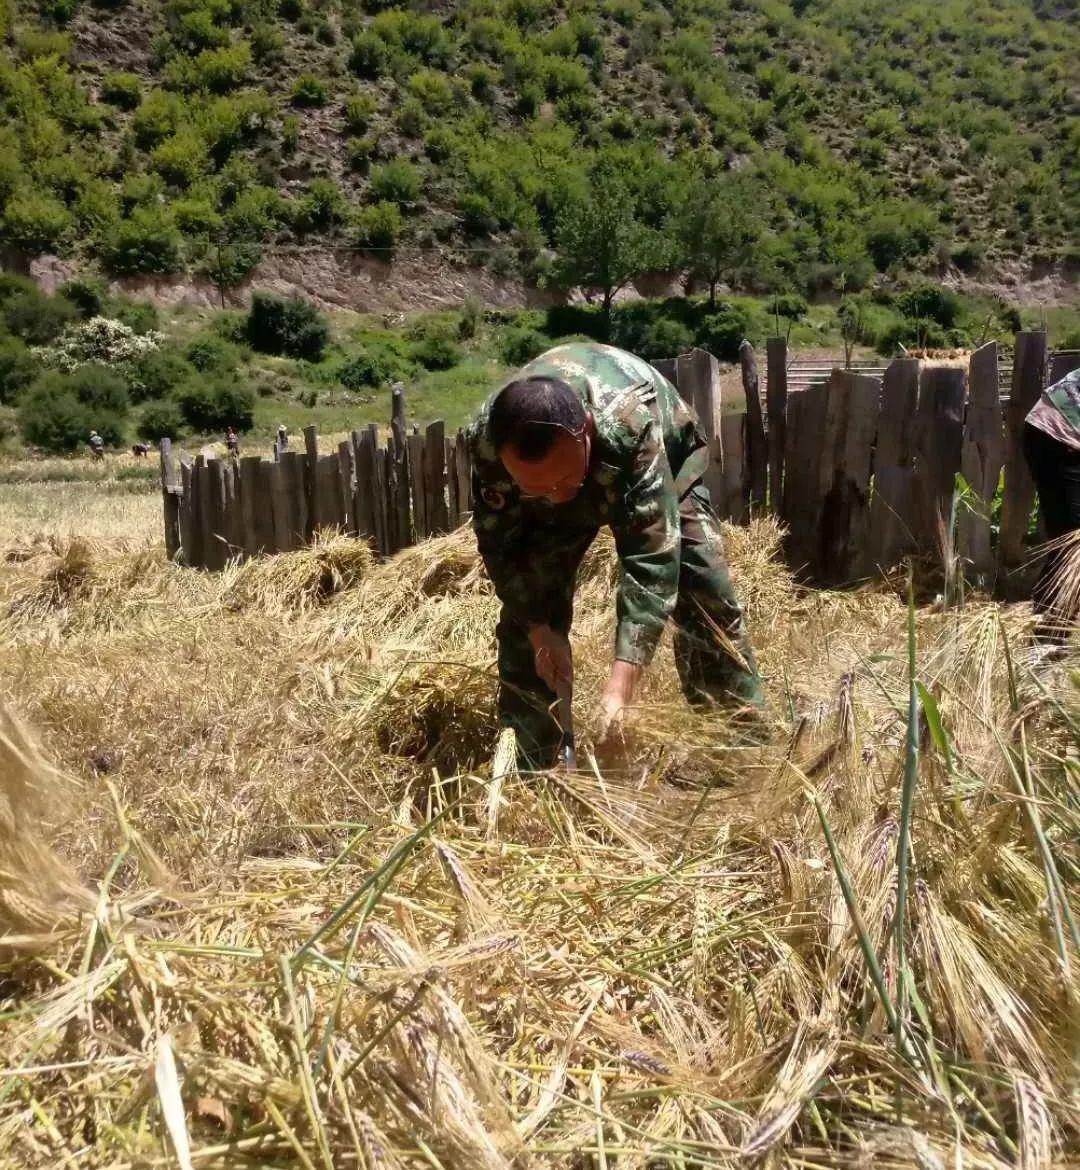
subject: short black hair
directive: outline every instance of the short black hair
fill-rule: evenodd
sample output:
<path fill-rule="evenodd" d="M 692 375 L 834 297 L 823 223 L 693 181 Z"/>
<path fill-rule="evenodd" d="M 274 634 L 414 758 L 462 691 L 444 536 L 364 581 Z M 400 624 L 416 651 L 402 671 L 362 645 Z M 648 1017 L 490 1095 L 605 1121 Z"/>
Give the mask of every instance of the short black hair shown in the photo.
<path fill-rule="evenodd" d="M 554 444 L 562 428 L 571 432 L 580 432 L 586 423 L 586 412 L 581 400 L 571 386 L 560 379 L 537 376 L 513 381 L 505 386 L 495 399 L 489 417 L 492 439 L 497 451 L 510 444 L 523 461 L 535 462 L 545 457 Z"/>

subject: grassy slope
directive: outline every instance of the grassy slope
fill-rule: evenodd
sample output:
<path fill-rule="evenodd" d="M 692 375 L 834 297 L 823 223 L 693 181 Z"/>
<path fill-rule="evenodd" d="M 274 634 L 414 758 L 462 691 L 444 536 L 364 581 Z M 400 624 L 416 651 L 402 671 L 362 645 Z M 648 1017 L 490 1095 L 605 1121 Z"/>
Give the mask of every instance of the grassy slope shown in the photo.
<path fill-rule="evenodd" d="M 31 157 L 46 131 L 65 141 L 76 169 L 100 170 L 107 186 L 125 185 L 125 216 L 141 201 L 156 208 L 159 190 L 131 183 L 140 170 L 165 175 L 165 204 L 181 211 L 189 261 L 198 261 L 201 234 L 237 229 L 228 217 L 238 190 L 262 183 L 289 199 L 254 230 L 266 240 L 348 241 L 352 212 L 386 194 L 373 190 L 374 171 L 348 165 L 348 137 L 370 139 L 371 161 L 411 159 L 420 170 L 421 195 L 405 201 L 405 238 L 458 256 L 515 267 L 531 262 L 552 226 L 552 202 L 593 150 L 607 144 L 640 145 L 646 156 L 707 159 L 759 168 L 775 201 L 769 213 L 778 240 L 803 252 L 801 267 L 836 264 L 838 232 L 860 231 L 879 209 L 926 208 L 943 249 L 906 262 L 934 266 L 951 252 L 967 264 L 1060 258 L 1076 247 L 1076 89 L 1070 79 L 1079 39 L 1066 11 L 1016 0 L 989 2 L 906 0 L 889 6 L 837 0 L 788 5 L 775 0 L 593 0 L 564 7 L 549 0 L 488 0 L 447 8 L 419 5 L 406 16 L 298 0 L 287 6 L 208 0 L 135 1 L 116 8 L 77 6 L 72 21 L 77 75 L 96 93 L 106 74 L 119 69 L 137 74 L 145 108 L 132 112 L 99 103 L 89 132 L 56 122 L 35 65 L 5 83 L 14 123 L 26 118 L 21 181 L 78 204 L 80 182 L 53 159 Z M 226 96 L 205 92 L 183 72 L 202 44 L 255 45 L 255 61 L 232 80 L 206 82 Z M 265 103 L 234 143 L 215 139 L 223 104 L 255 98 Z M 187 104 L 151 134 L 145 120 L 147 95 Z M 311 179 L 337 182 L 343 201 L 329 212 L 310 206 Z M 351 36 L 379 43 L 382 60 L 357 76 Z M 294 104 L 294 83 L 310 74 L 323 90 L 315 108 Z M 370 112 L 348 129 L 343 102 L 356 93 L 367 97 Z M 81 225 L 75 239 L 99 251 L 107 229 Z M 32 29 L 43 18 L 22 4 L 15 27 Z M 663 212 L 662 176 L 642 200 Z M 152 94 L 163 82 L 175 96 Z M 207 159 L 199 138 L 215 143 Z"/>

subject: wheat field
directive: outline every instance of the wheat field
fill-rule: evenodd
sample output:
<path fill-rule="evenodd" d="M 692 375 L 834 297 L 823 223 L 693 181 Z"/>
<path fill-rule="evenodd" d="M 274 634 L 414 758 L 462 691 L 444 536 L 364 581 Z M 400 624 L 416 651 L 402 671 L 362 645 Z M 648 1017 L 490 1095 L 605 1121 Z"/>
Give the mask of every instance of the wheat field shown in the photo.
<path fill-rule="evenodd" d="M 736 584 L 746 604 L 770 693 L 766 743 L 745 743 L 723 719 L 686 710 L 666 647 L 651 671 L 624 760 L 594 768 L 588 750 L 590 712 L 610 654 L 615 556 L 602 539 L 583 565 L 575 640 L 581 771 L 522 777 L 495 725 L 494 599 L 464 530 L 377 564 L 359 542 L 341 539 L 208 575 L 166 563 L 159 541 L 159 497 L 83 484 L 6 487 L 0 505 L 0 1153 L 2 1167 L 238 1167 L 633 1170 L 703 1167 L 1044 1167 L 1080 1162 L 1077 846 L 1080 817 L 1080 690 L 1076 655 L 1042 665 L 1029 652 L 1030 609 L 969 597 L 960 611 L 925 603 L 909 612 L 902 586 L 826 593 L 799 589 L 778 559 L 779 531 L 769 519 L 726 532 Z"/>

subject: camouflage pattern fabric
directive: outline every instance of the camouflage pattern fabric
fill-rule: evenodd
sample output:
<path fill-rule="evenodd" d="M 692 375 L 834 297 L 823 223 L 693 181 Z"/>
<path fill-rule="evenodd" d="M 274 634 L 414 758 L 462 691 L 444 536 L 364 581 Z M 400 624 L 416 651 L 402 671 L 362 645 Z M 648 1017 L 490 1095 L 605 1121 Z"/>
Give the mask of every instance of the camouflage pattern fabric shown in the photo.
<path fill-rule="evenodd" d="M 560 732 L 552 714 L 557 697 L 536 676 L 528 627 L 545 623 L 565 633 L 570 631 L 576 575 L 582 557 L 603 524 L 612 527 L 620 562 L 615 658 L 647 665 L 669 618 L 677 622 L 675 649 L 683 688 L 690 701 L 759 704 L 763 698 L 753 653 L 728 572 L 718 525 L 700 478 L 707 464 L 705 438 L 697 419 L 669 381 L 641 359 L 610 346 L 576 342 L 544 353 L 514 376 L 556 376 L 572 386 L 594 418 L 595 432 L 588 475 L 576 499 L 560 506 L 523 496 L 499 460 L 489 432 L 489 411 L 498 391 L 487 401 L 468 432 L 473 461 L 474 526 L 480 551 L 503 606 L 498 628 L 501 722 L 516 727 L 522 756 L 536 768 L 551 764 Z"/>
<path fill-rule="evenodd" d="M 1039 401 L 1026 417 L 1028 422 L 1074 450 L 1080 450 L 1080 368 L 1071 372 L 1044 390 Z"/>

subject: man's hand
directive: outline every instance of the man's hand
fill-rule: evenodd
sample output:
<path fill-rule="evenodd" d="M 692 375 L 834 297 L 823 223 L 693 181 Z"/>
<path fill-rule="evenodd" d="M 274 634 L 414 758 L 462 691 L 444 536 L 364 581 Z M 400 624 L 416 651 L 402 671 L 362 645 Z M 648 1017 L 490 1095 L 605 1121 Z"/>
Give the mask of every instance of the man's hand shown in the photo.
<path fill-rule="evenodd" d="M 560 683 L 564 687 L 572 684 L 573 678 L 572 654 L 568 638 L 548 625 L 535 625 L 529 629 L 529 639 L 534 652 L 535 669 L 542 681 L 553 691 L 560 691 Z"/>
<path fill-rule="evenodd" d="M 632 705 L 642 670 L 640 665 L 617 660 L 613 662 L 609 678 L 600 697 L 600 712 L 598 734 L 598 744 L 602 745 L 615 737 L 620 730 L 626 709 Z"/>

